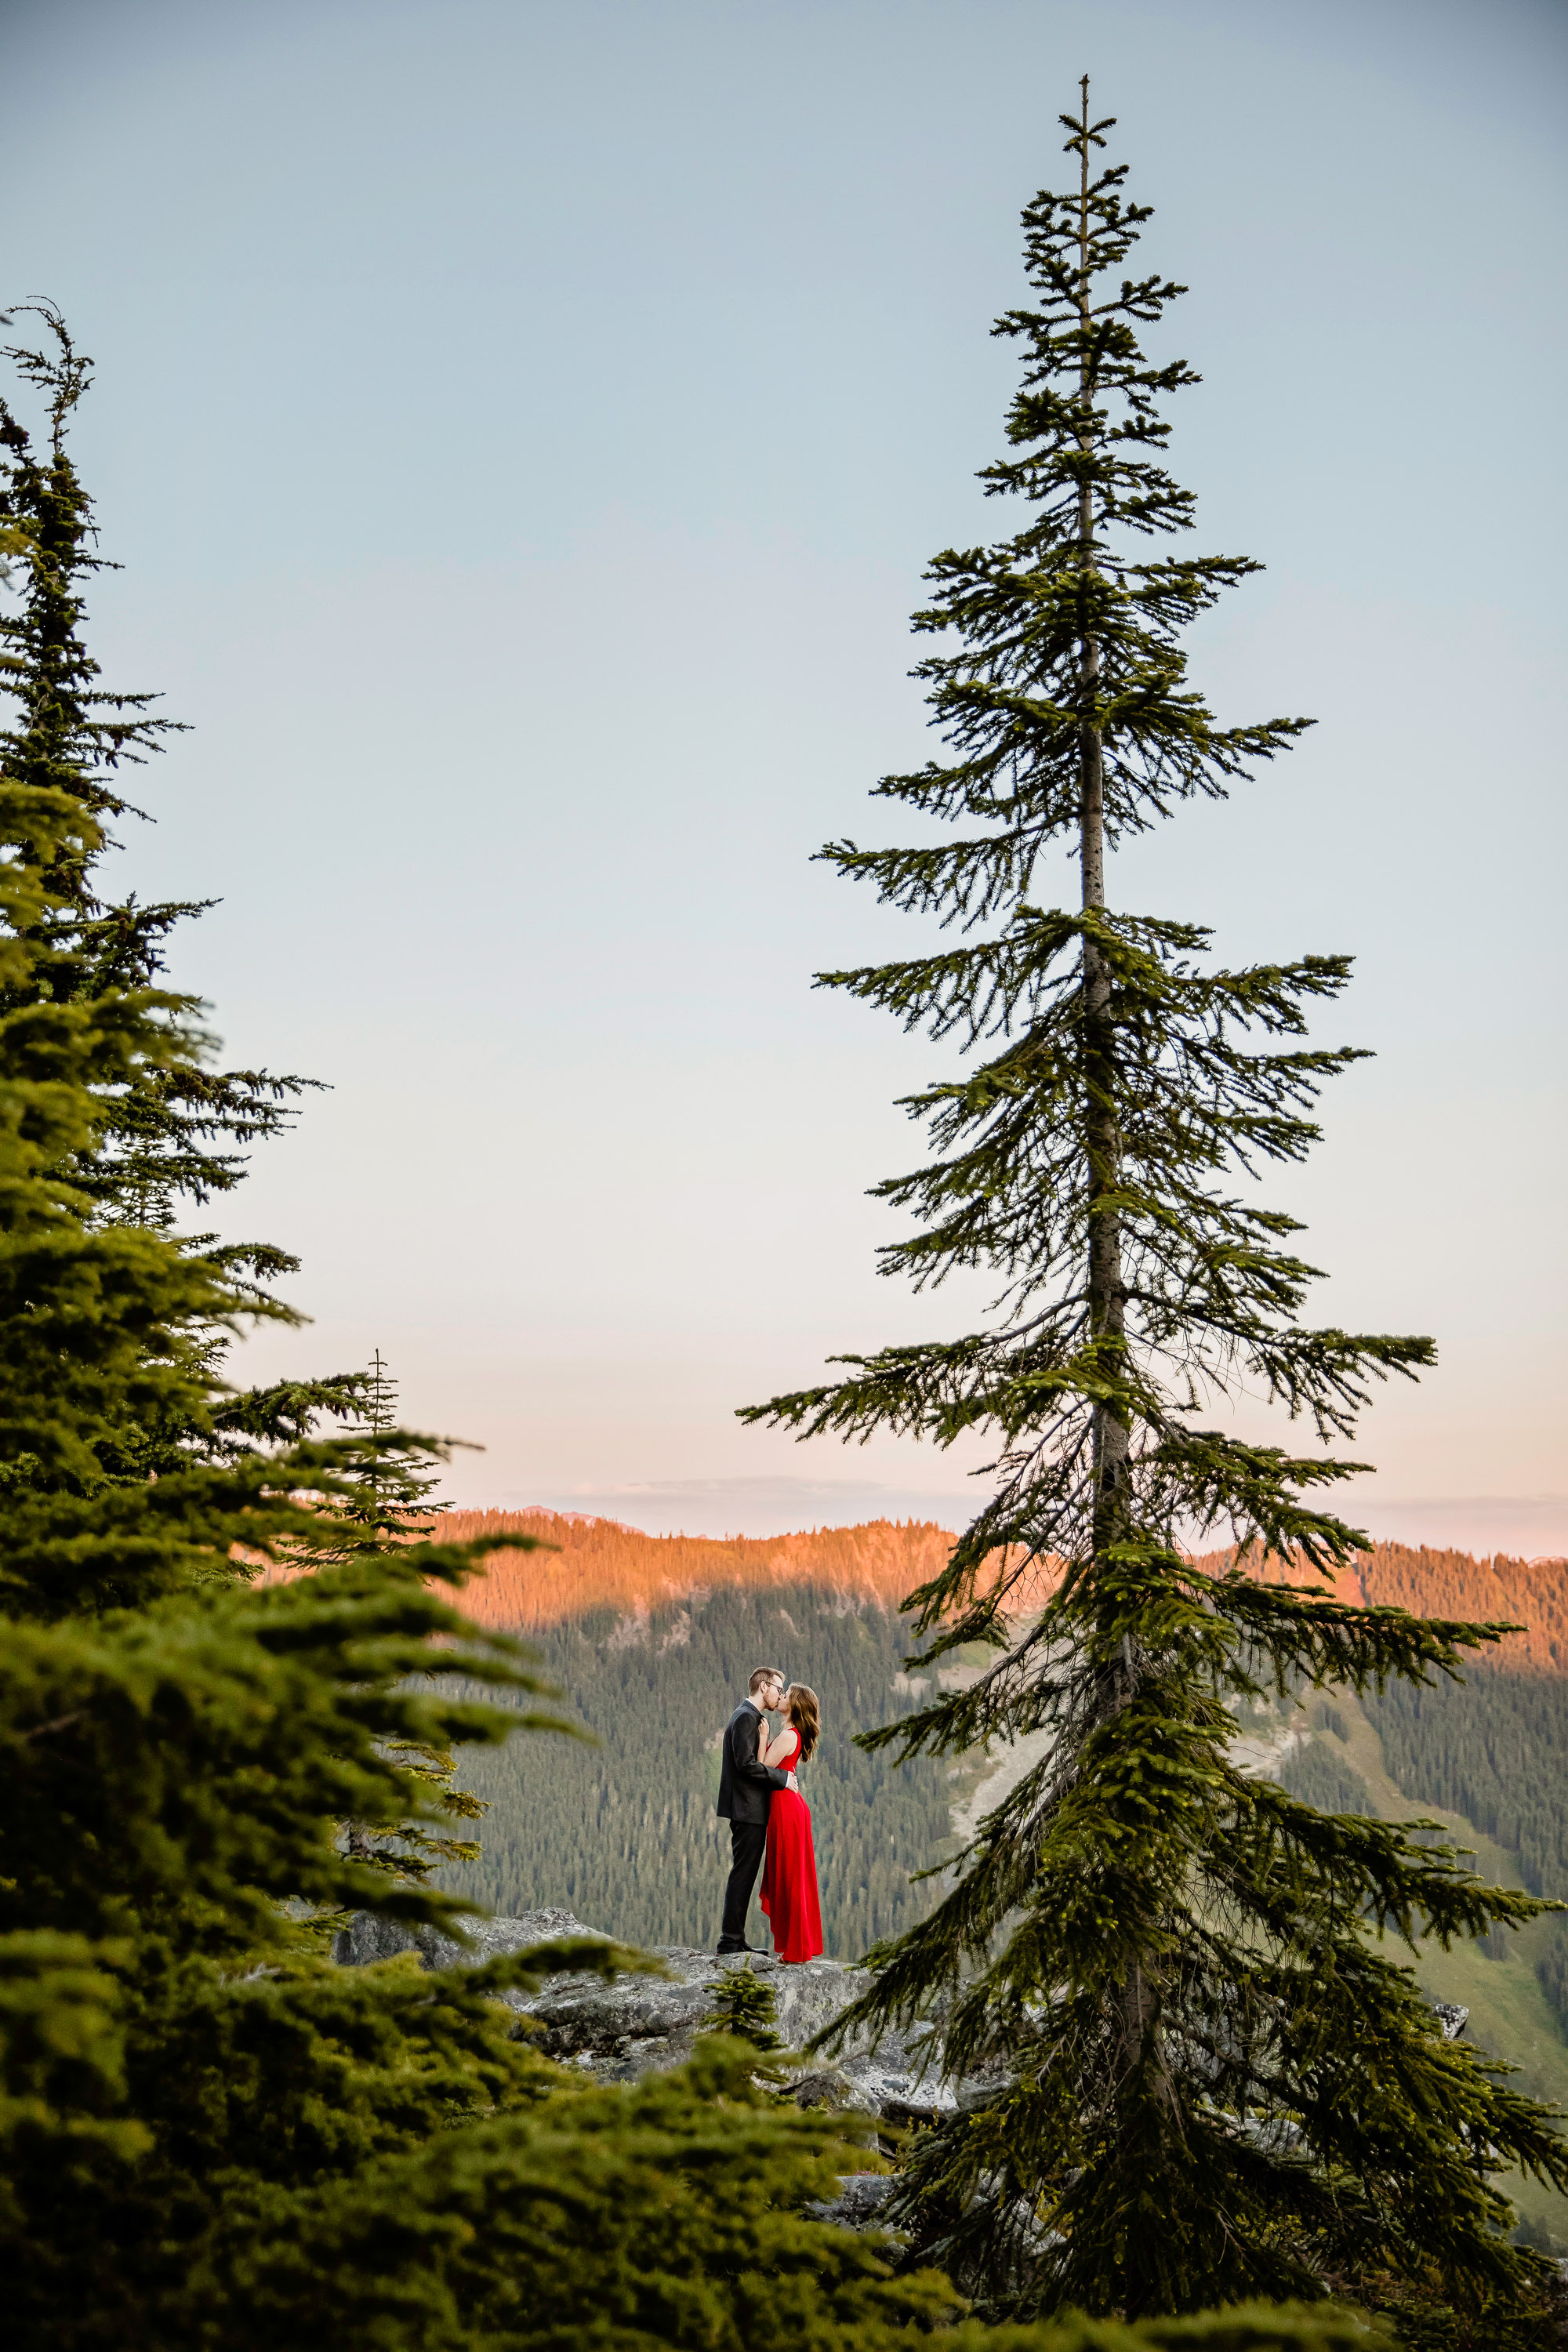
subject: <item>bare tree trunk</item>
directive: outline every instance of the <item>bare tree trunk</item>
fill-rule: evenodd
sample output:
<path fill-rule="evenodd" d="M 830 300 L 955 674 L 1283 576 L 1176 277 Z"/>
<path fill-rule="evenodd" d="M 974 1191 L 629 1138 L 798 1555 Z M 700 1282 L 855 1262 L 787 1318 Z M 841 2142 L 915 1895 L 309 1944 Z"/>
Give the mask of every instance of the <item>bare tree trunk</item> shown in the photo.
<path fill-rule="evenodd" d="M 1084 1129 L 1089 1198 L 1087 1271 L 1090 1328 L 1095 1339 L 1118 1343 L 1124 1339 L 1125 1318 L 1120 1214 L 1114 1208 L 1096 1209 L 1095 1202 L 1120 1188 L 1120 1138 L 1115 1093 L 1115 1045 L 1110 975 L 1101 949 L 1086 938 L 1082 952 L 1085 1097 Z M 1079 813 L 1081 903 L 1085 912 L 1105 906 L 1103 740 L 1095 709 L 1101 674 L 1101 652 L 1090 615 L 1080 641 Z M 1127 1423 L 1107 1405 L 1098 1404 L 1091 1419 L 1094 1475 L 1093 1551 L 1098 1563 L 1119 1536 L 1124 1519 L 1131 1433 Z M 1117 2105 L 1122 2084 L 1143 2064 L 1158 2012 L 1157 1985 L 1136 1954 L 1131 1953 L 1111 2024 L 1111 2101 Z M 1080 446 L 1087 457 L 1093 441 L 1089 247 L 1089 82 L 1082 79 L 1079 317 L 1085 342 L 1080 358 Z M 1136 1665 L 1130 1643 L 1108 1676 L 1103 1703 L 1109 1714 L 1127 1706 L 1135 1687 Z M 1079 487 L 1079 530 L 1086 582 L 1095 580 L 1093 488 L 1086 478 Z M 1130 2259 L 1123 2301 L 1130 2317 L 1142 2299 L 1142 2284 Z"/>

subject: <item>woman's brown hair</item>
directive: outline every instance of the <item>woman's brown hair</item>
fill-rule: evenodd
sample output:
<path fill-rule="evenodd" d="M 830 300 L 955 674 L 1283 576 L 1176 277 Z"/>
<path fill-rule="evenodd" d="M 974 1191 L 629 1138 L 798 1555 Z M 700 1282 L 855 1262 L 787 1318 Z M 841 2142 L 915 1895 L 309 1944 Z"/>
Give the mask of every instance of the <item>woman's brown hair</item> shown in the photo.
<path fill-rule="evenodd" d="M 817 1743 L 820 1728 L 819 1706 L 816 1694 L 806 1685 L 793 1683 L 785 1696 L 785 1706 L 790 1722 L 799 1731 L 801 1743 L 797 1762 L 804 1763 L 809 1759 Z"/>

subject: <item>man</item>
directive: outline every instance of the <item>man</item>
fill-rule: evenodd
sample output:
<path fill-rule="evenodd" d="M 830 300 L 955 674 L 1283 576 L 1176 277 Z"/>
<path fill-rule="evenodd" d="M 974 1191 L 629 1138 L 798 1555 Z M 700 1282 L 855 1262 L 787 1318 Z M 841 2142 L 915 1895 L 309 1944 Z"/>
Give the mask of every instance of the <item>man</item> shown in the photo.
<path fill-rule="evenodd" d="M 762 1762 L 758 1749 L 765 1746 L 765 1713 L 777 1711 L 783 1701 L 786 1680 L 780 1670 L 762 1668 L 751 1674 L 748 1696 L 737 1705 L 723 1736 L 721 1780 L 716 1812 L 731 1822 L 732 1863 L 727 1884 L 718 1949 L 719 1955 L 751 1950 L 744 1935 L 747 1909 L 765 1852 L 769 1813 L 774 1790 L 794 1785 L 792 1775 Z"/>

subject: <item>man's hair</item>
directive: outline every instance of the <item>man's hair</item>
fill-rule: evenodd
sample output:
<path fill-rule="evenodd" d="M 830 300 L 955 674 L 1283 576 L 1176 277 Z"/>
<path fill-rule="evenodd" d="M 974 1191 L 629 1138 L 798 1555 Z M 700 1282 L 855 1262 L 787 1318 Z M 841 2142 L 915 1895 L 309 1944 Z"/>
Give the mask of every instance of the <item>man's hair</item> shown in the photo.
<path fill-rule="evenodd" d="M 763 1685 L 772 1681 L 785 1683 L 787 1678 L 781 1670 L 774 1668 L 758 1668 L 751 1674 L 747 1693 L 753 1698 Z"/>

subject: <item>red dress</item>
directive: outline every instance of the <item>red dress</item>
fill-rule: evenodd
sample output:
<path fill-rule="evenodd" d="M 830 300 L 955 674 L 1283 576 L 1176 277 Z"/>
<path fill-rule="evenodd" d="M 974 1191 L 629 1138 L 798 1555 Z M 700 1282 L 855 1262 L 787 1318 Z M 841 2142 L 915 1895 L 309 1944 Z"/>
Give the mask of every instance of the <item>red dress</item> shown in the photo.
<path fill-rule="evenodd" d="M 803 1797 L 790 1790 L 774 1790 L 769 1811 L 765 1863 L 759 1903 L 771 1922 L 776 1958 L 785 1962 L 801 1963 L 820 1955 L 824 1948 L 810 1811 Z M 791 1769 L 800 1751 L 800 1734 L 795 1731 L 794 1751 L 781 1759 L 779 1769 Z"/>

